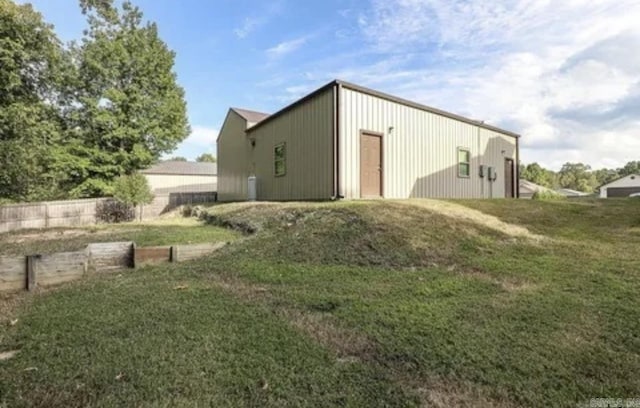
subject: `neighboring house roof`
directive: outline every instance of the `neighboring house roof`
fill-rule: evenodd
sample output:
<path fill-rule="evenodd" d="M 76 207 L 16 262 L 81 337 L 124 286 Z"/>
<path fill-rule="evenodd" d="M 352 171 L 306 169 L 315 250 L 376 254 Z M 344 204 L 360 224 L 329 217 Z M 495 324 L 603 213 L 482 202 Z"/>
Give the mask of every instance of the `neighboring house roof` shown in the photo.
<path fill-rule="evenodd" d="M 545 191 L 550 190 L 549 188 L 536 184 L 527 180 L 521 179 L 520 180 L 519 184 L 521 193 L 530 193 L 532 194 L 539 191 Z"/>
<path fill-rule="evenodd" d="M 557 189 L 556 192 L 565 196 L 570 197 L 586 196 L 590 195 L 590 193 L 564 188 L 560 188 L 562 189 Z"/>
<path fill-rule="evenodd" d="M 141 171 L 141 173 L 150 175 L 154 174 L 175 175 L 213 176 L 217 175 L 217 163 L 201 162 L 169 161 L 161 161 L 147 169 Z"/>
<path fill-rule="evenodd" d="M 631 175 L 624 176 L 610 182 L 599 187 L 600 188 L 604 188 L 620 186 L 623 187 L 636 186 L 640 186 L 640 174 L 629 174 Z"/>
<path fill-rule="evenodd" d="M 237 108 L 230 108 L 235 112 L 246 120 L 251 123 L 258 123 L 270 116 L 269 114 L 250 110 Z"/>
<path fill-rule="evenodd" d="M 299 105 L 330 89 L 335 86 L 338 86 L 376 97 L 410 107 L 453 119 L 507 135 L 517 138 L 521 135 L 490 125 L 486 124 L 482 121 L 475 120 L 415 102 L 364 87 L 339 80 L 335 80 L 287 106 L 275 113 L 264 117 L 253 126 L 246 131 L 251 132 Z"/>

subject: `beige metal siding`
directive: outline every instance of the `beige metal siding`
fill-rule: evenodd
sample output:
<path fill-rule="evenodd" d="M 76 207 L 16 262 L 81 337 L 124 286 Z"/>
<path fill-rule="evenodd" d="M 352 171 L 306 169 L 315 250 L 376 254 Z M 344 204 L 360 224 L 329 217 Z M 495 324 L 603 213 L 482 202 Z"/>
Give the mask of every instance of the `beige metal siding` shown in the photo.
<path fill-rule="evenodd" d="M 238 201 L 247 199 L 247 179 L 253 170 L 251 167 L 251 153 L 252 148 L 249 139 L 245 133 L 247 125 L 246 120 L 232 110 L 229 110 L 219 136 L 217 144 L 218 163 L 218 201 Z"/>
<path fill-rule="evenodd" d="M 334 90 L 330 89 L 306 101 L 250 132 L 249 135 L 256 140 L 254 155 L 257 180 L 257 196 L 259 200 L 317 200 L 330 199 L 333 193 L 333 131 L 334 109 Z M 279 177 L 274 176 L 274 146 L 286 142 L 286 175 Z"/>
<path fill-rule="evenodd" d="M 359 162 L 360 158 L 360 131 L 378 132 L 383 134 L 383 193 L 386 198 L 428 197 L 439 198 L 475 198 L 504 197 L 504 158 L 512 158 L 516 164 L 516 138 L 467 123 L 343 87 L 340 96 L 340 182 L 342 195 L 349 199 L 360 198 Z M 471 178 L 459 178 L 457 174 L 457 150 L 461 147 L 471 151 Z M 497 182 L 491 183 L 478 177 L 479 164 L 495 167 L 498 175 Z"/>
<path fill-rule="evenodd" d="M 152 174 L 145 174 L 146 177 L 152 190 L 186 186 L 211 185 L 215 185 L 217 182 L 217 176 L 186 175 L 174 175 Z"/>

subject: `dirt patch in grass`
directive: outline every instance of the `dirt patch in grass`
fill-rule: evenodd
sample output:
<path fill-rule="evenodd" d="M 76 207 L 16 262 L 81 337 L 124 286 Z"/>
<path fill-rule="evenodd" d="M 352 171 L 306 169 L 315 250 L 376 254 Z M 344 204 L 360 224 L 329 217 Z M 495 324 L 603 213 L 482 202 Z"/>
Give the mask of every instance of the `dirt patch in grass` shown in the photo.
<path fill-rule="evenodd" d="M 240 279 L 214 275 L 210 277 L 214 285 L 232 294 L 241 300 L 250 302 L 261 301 L 273 308 L 276 313 L 290 323 L 297 329 L 301 331 L 319 343 L 335 352 L 339 359 L 346 361 L 353 359 L 359 361 L 371 359 L 376 347 L 372 341 L 352 331 L 339 328 L 329 313 L 303 311 L 287 306 L 277 301 L 272 295 L 268 287 L 252 284 Z"/>
<path fill-rule="evenodd" d="M 505 222 L 496 217 L 474 209 L 450 202 L 438 200 L 418 199 L 414 199 L 409 201 L 400 201 L 403 203 L 409 205 L 426 209 L 442 215 L 448 217 L 466 221 L 478 226 L 482 226 L 512 237 L 525 238 L 538 241 L 548 239 L 548 237 L 533 233 L 523 226 Z"/>
<path fill-rule="evenodd" d="M 20 233 L 14 233 L 0 237 L 0 242 L 5 241 L 10 241 L 16 244 L 35 241 L 61 240 L 75 238 L 89 235 L 94 236 L 104 235 L 113 233 L 114 232 L 106 229 L 91 228 L 81 229 L 75 228 L 77 229 L 63 229 L 45 230 L 36 232 Z M 119 233 L 130 233 L 140 231 L 142 228 L 120 228 Z"/>
<path fill-rule="evenodd" d="M 476 268 L 462 268 L 450 267 L 449 271 L 454 271 L 462 276 L 468 276 L 492 283 L 500 287 L 507 292 L 515 292 L 539 290 L 542 286 L 542 285 L 524 279 L 509 277 L 505 277 L 499 278 Z"/>
<path fill-rule="evenodd" d="M 450 379 L 426 379 L 407 375 L 401 362 L 394 363 L 386 358 L 375 341 L 354 330 L 343 328 L 329 312 L 301 310 L 282 302 L 282 299 L 272 294 L 269 287 L 255 285 L 243 280 L 225 276 L 215 275 L 210 277 L 215 285 L 244 301 L 252 303 L 261 302 L 303 334 L 335 353 L 337 362 L 341 364 L 351 364 L 364 363 L 387 373 L 390 379 L 409 394 L 418 395 L 423 407 L 490 407 L 505 408 L 516 407 L 514 403 L 494 399 L 484 394 L 475 385 L 468 383 L 457 383 Z M 318 310 L 331 309 L 330 304 L 315 306 Z"/>
<path fill-rule="evenodd" d="M 425 382 L 417 388 L 423 402 L 423 407 L 448 408 L 452 407 L 473 408 L 477 407 L 508 408 L 519 406 L 510 401 L 493 399 L 481 393 L 471 384 L 454 382 L 450 380 L 440 379 L 434 379 Z"/>

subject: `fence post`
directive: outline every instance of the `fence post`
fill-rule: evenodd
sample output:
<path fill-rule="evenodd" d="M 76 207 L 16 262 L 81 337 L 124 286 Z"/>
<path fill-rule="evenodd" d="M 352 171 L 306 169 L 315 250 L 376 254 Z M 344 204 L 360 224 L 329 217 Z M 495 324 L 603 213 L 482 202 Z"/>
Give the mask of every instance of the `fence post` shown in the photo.
<path fill-rule="evenodd" d="M 33 291 L 37 286 L 37 280 L 36 273 L 35 264 L 40 255 L 29 255 L 26 259 L 27 267 L 26 286 L 28 291 Z"/>
<path fill-rule="evenodd" d="M 49 210 L 49 204 L 45 202 L 44 204 L 45 208 L 45 228 L 49 228 L 50 224 L 49 217 L 50 219 Z"/>
<path fill-rule="evenodd" d="M 132 244 L 131 255 L 132 257 L 131 262 L 130 264 L 132 268 L 136 268 L 136 244 L 134 241 Z"/>
<path fill-rule="evenodd" d="M 178 246 L 171 246 L 170 249 L 170 262 L 178 262 Z"/>

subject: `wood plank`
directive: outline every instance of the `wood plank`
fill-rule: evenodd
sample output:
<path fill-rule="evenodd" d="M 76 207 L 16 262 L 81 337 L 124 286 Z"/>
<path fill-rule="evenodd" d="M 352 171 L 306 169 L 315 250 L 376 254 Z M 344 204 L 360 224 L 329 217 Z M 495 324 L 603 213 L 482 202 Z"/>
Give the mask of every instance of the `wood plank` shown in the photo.
<path fill-rule="evenodd" d="M 133 266 L 133 242 L 112 242 L 110 243 L 95 243 L 89 244 L 86 251 L 89 258 L 89 269 L 95 272 L 101 272 L 128 268 Z"/>
<path fill-rule="evenodd" d="M 134 259 L 134 263 L 135 267 L 138 267 L 146 265 L 153 264 L 165 263 L 170 261 L 170 255 L 171 247 L 167 246 L 157 246 L 155 247 L 136 247 L 134 252 L 135 254 Z"/>
<path fill-rule="evenodd" d="M 196 259 L 201 257 L 212 253 L 224 247 L 227 244 L 224 242 L 219 242 L 217 243 L 198 244 L 188 245 L 178 245 L 177 249 L 179 253 L 179 262 L 189 260 Z"/>
<path fill-rule="evenodd" d="M 22 256 L 17 256 L 7 257 L 0 257 L 0 291 L 10 291 L 24 289 L 26 288 L 26 275 L 27 271 L 26 266 L 26 257 Z"/>
<path fill-rule="evenodd" d="M 87 270 L 88 256 L 83 250 L 82 252 L 69 252 L 44 255 L 35 258 L 34 269 L 37 279 L 38 285 L 52 285 L 73 280 L 78 279 L 85 275 Z"/>

